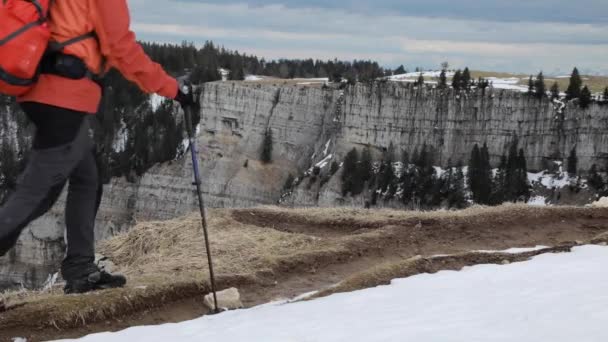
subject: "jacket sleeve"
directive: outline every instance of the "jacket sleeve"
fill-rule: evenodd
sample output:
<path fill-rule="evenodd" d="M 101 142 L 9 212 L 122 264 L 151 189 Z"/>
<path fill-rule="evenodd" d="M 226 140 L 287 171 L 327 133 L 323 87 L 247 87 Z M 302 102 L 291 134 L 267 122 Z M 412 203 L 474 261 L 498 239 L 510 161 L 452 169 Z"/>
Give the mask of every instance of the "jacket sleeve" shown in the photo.
<path fill-rule="evenodd" d="M 130 15 L 126 0 L 101 0 L 92 2 L 96 7 L 95 30 L 99 38 L 102 54 L 107 60 L 108 66 L 117 68 L 125 78 L 137 84 L 141 90 L 147 93 L 156 93 L 164 97 L 173 98 L 177 95 L 178 87 L 177 81 L 163 70 L 162 66 L 152 61 L 146 54 L 141 46 L 136 40 L 135 35 L 130 29 Z"/>

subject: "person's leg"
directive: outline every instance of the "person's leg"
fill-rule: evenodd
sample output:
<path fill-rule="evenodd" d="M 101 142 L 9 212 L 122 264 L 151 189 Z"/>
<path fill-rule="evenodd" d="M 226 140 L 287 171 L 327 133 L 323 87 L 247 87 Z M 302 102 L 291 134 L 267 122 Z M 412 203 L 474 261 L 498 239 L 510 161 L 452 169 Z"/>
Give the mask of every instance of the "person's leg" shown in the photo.
<path fill-rule="evenodd" d="M 94 262 L 95 258 L 94 234 L 95 218 L 100 204 L 103 187 L 99 178 L 99 173 L 94 151 L 92 148 L 91 150 L 73 171 L 69 178 L 69 185 L 66 209 L 67 243 L 67 253 L 62 265 L 62 274 L 67 283 L 64 289 L 65 293 L 81 293 L 101 289 L 120 287 L 126 285 L 126 278 L 121 275 L 111 274 L 99 269 Z"/>
<path fill-rule="evenodd" d="M 69 178 L 69 184 L 65 215 L 67 231 L 67 249 L 66 256 L 62 264 L 62 274 L 65 279 L 71 279 L 78 278 L 98 270 L 94 262 L 95 258 L 94 237 L 94 228 L 97 209 L 98 187 L 98 171 L 94 156 L 92 149 L 73 171 Z"/>
<path fill-rule="evenodd" d="M 29 156 L 27 165 L 24 172 L 20 175 L 15 192 L 11 195 L 5 205 L 0 208 L 0 256 L 5 255 L 16 243 L 19 236 L 25 227 L 33 220 L 39 217 L 51 208 L 59 196 L 70 174 L 83 157 L 86 148 L 93 148 L 88 133 L 88 125 L 83 123 L 83 114 L 41 104 L 29 103 L 21 105 L 29 118 L 36 124 L 37 128 L 33 149 Z M 59 119 L 55 121 L 63 124 L 58 128 L 46 122 L 55 117 Z"/>

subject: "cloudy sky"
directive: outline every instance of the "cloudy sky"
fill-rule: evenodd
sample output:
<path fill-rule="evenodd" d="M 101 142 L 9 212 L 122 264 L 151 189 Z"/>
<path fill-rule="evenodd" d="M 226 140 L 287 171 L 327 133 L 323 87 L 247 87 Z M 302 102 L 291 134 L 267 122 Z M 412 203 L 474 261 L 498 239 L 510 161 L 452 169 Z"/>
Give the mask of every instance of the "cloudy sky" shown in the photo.
<path fill-rule="evenodd" d="M 206 40 L 212 40 L 229 48 L 268 58 L 373 59 L 388 67 L 395 67 L 402 64 L 411 70 L 417 67 L 438 68 L 441 62 L 447 61 L 454 67 L 468 66 L 474 69 L 531 73 L 542 70 L 549 74 L 569 73 L 574 65 L 587 72 L 608 74 L 608 0 L 342 0 L 338 1 L 324 0 L 129 0 L 133 19 L 133 28 L 142 40 L 177 43 L 186 40 L 201 44 Z"/>

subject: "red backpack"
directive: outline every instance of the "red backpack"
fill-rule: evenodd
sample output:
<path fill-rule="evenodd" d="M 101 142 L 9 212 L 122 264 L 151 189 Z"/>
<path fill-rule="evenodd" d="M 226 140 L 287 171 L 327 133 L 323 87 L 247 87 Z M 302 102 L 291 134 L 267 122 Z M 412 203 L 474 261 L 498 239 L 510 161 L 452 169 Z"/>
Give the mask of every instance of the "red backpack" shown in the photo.
<path fill-rule="evenodd" d="M 47 48 L 51 36 L 47 21 L 50 3 L 54 0 L 0 0 L 0 93 L 12 96 L 19 96 L 24 94 L 36 83 L 39 73 L 39 64 Z"/>

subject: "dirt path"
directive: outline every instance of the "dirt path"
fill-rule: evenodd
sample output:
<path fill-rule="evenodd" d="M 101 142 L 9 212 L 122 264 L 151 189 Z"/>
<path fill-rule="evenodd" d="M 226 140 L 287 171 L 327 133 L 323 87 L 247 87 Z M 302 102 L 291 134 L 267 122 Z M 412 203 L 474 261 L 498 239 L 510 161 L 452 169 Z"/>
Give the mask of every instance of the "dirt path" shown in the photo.
<path fill-rule="evenodd" d="M 390 214 L 361 218 L 361 214 L 350 216 L 318 215 L 314 212 L 267 209 L 247 209 L 230 211 L 230 217 L 240 224 L 335 241 L 338 248 L 316 253 L 304 254 L 282 260 L 270 271 L 257 273 L 254 281 L 245 277 L 222 282 L 224 286 L 239 285 L 244 304 L 249 307 L 275 300 L 291 298 L 304 293 L 325 289 L 357 274 L 365 275 L 369 270 L 393 264 L 397 265 L 413 257 L 422 256 L 425 261 L 396 275 L 406 276 L 422 272 L 433 272 L 445 269 L 458 269 L 464 266 L 485 263 L 516 262 L 526 260 L 530 255 L 510 256 L 501 254 L 470 253 L 477 250 L 502 250 L 514 247 L 556 246 L 588 243 L 595 237 L 608 231 L 608 209 L 564 208 L 559 210 L 555 209 L 504 211 L 489 210 L 469 215 L 448 214 L 436 216 L 429 214 L 401 217 Z M 145 309 L 83 325 L 76 324 L 60 330 L 54 327 L 37 327 L 22 316 L 24 323 L 0 328 L 0 341 L 10 341 L 11 337 L 27 337 L 32 341 L 77 337 L 100 331 L 114 331 L 133 326 L 175 322 L 196 318 L 206 313 L 199 295 L 164 300 L 156 307 Z M 6 321 L 14 322 L 27 312 L 27 305 L 0 314 L 0 327 L 3 321 L 2 316 L 8 314 Z M 363 284 L 376 285 L 385 281 L 371 277 L 361 280 Z M 461 255 L 437 260 L 429 257 L 439 254 Z"/>

